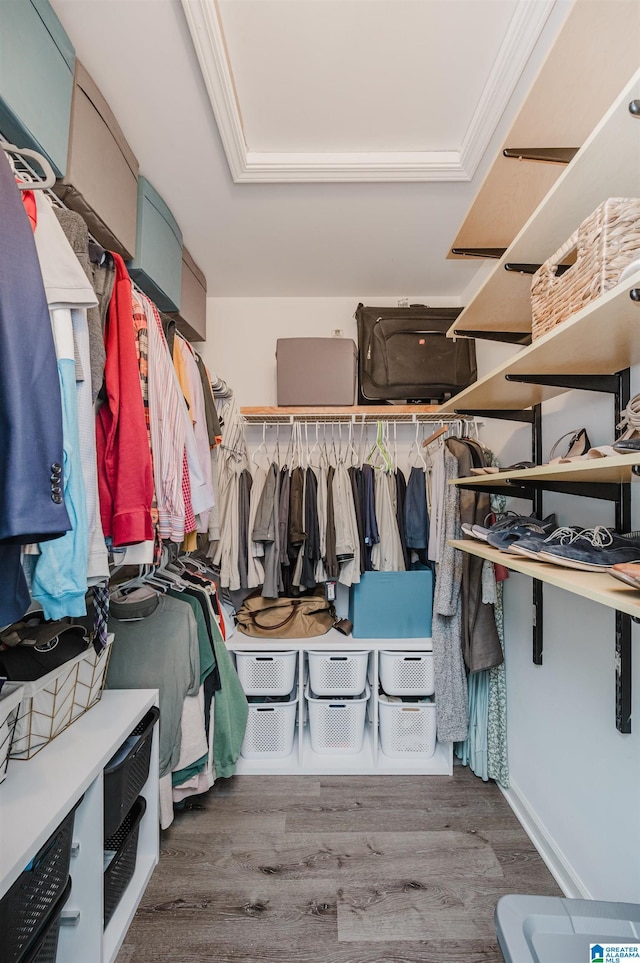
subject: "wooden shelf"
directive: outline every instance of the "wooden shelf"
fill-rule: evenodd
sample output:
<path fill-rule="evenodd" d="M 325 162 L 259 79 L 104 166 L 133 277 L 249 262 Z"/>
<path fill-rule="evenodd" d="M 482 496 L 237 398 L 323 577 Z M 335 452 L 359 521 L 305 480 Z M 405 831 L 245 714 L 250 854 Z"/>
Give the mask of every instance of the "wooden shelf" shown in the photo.
<path fill-rule="evenodd" d="M 248 422 L 304 420 L 313 421 L 342 420 L 349 421 L 354 420 L 359 422 L 363 419 L 372 421 L 379 420 L 389 421 L 394 420 L 412 421 L 416 417 L 429 421 L 439 421 L 441 408 L 437 405 L 424 405 L 418 404 L 400 405 L 389 404 L 387 405 L 295 407 L 264 406 L 254 407 L 240 407 L 240 415 Z"/>
<path fill-rule="evenodd" d="M 611 456 L 599 459 L 593 459 L 565 464 L 543 465 L 531 468 L 458 478 L 448 482 L 455 485 L 504 485 L 506 495 L 509 491 L 509 481 L 524 482 L 528 481 L 571 482 L 618 484 L 624 484 L 640 480 L 632 471 L 633 466 L 640 465 L 640 453 Z"/>
<path fill-rule="evenodd" d="M 531 277 L 505 271 L 504 264 L 508 262 L 541 264 L 559 248 L 587 216 L 607 197 L 640 197 L 640 120 L 629 113 L 628 105 L 631 100 L 640 98 L 640 71 L 638 71 L 608 111 L 572 161 L 565 169 L 516 237 L 476 295 L 451 327 L 448 334 L 453 335 L 453 330 L 526 331 L 531 329 L 530 286 Z"/>
<path fill-rule="evenodd" d="M 494 549 L 483 542 L 463 539 L 453 540 L 448 544 L 465 552 L 488 560 L 571 593 L 635 617 L 640 617 L 640 591 L 617 581 L 605 573 L 593 573 L 564 568 L 550 563 L 538 562 Z"/>
<path fill-rule="evenodd" d="M 561 146 L 581 147 L 614 99 L 638 67 L 638 30 L 640 26 L 640 9 L 638 5 L 604 2 L 574 3 L 549 53 L 533 83 L 452 245 L 457 248 L 507 248 L 563 170 L 562 165 L 504 158 L 503 148 L 545 148 Z M 597 50 L 598 63 L 607 65 L 606 69 L 594 69 L 594 56 Z"/>
<path fill-rule="evenodd" d="M 640 286 L 640 271 L 575 314 L 501 365 L 441 406 L 441 412 L 453 412 L 457 409 L 501 409 L 522 410 L 563 393 L 567 389 L 506 381 L 506 374 L 556 374 L 560 375 L 591 374 L 612 374 L 640 363 L 640 304 L 631 300 L 629 291 Z M 640 121 L 635 121 L 638 125 L 638 144 L 640 148 Z M 640 155 L 637 167 L 640 174 Z"/>

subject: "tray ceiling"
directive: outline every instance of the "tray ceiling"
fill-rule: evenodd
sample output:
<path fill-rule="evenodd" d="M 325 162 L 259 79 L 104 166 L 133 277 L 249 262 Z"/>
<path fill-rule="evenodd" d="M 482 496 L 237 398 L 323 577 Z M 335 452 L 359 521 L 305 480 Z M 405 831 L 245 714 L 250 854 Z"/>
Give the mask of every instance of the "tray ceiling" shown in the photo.
<path fill-rule="evenodd" d="M 470 181 L 496 129 L 553 6 L 552 0 L 268 0 L 181 0 L 232 175 L 235 182 L 350 181 Z"/>

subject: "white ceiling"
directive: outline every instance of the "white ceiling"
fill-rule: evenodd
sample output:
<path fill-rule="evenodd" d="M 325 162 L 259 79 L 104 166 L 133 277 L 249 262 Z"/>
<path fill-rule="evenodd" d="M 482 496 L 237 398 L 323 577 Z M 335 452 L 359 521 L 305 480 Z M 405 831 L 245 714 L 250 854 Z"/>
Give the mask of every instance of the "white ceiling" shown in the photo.
<path fill-rule="evenodd" d="M 207 276 L 211 296 L 337 296 L 372 290 L 385 297 L 422 293 L 459 299 L 480 267 L 478 262 L 445 261 L 445 256 L 494 155 L 569 8 L 571 0 L 391 0 L 219 0 L 219 17 L 208 0 L 103 0 L 51 0 L 80 57 L 109 101 L 145 174 L 167 201 L 182 229 L 186 245 Z M 458 154 L 458 172 L 451 183 L 451 169 L 425 174 L 424 163 L 438 155 Z M 359 163 L 337 178 L 347 183 L 287 183 L 282 181 L 334 180 L 342 162 L 356 155 Z M 222 116 L 220 99 L 212 95 L 212 69 L 227 74 L 219 89 L 228 100 Z M 408 156 L 420 159 L 408 181 L 399 160 Z M 234 179 L 257 180 L 260 175 L 278 183 L 234 183 Z M 195 33 L 197 56 L 186 19 Z M 463 152 L 472 142 L 476 157 Z"/>

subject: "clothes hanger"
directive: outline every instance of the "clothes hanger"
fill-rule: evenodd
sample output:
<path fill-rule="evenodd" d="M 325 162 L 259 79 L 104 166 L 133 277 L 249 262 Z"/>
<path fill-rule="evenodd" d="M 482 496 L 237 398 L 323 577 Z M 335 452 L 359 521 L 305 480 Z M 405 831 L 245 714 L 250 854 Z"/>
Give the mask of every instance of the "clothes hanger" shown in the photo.
<path fill-rule="evenodd" d="M 415 448 L 415 454 L 420 462 L 422 467 L 425 472 L 427 471 L 427 464 L 423 454 L 422 453 L 422 447 L 419 443 L 419 434 L 420 424 L 416 419 L 415 428 L 415 436 L 410 448 L 408 456 L 409 465 L 412 466 L 412 455 Z M 415 467 L 420 467 L 420 465 L 416 465 Z"/>
<path fill-rule="evenodd" d="M 21 157 L 36 161 L 44 173 L 45 177 L 44 180 L 24 181 L 17 181 L 17 186 L 21 191 L 30 190 L 42 190 L 52 188 L 56 182 L 56 176 L 50 164 L 46 158 L 37 152 L 27 148 L 20 148 L 6 141 L 0 139 L 0 148 L 9 154 L 13 154 Z M 20 172 L 16 172 L 13 168 L 18 177 L 22 176 Z"/>
<path fill-rule="evenodd" d="M 446 434 L 449 429 L 449 424 L 443 424 L 440 428 L 427 437 L 422 443 L 422 447 L 426 448 L 432 444 Z"/>
<path fill-rule="evenodd" d="M 383 427 L 383 422 L 378 420 L 377 425 L 376 441 L 370 453 L 368 460 L 373 467 L 387 472 L 391 472 L 392 460 L 386 447 L 384 442 Z M 382 467 L 376 464 L 377 458 L 381 458 L 383 462 Z M 372 456 L 376 457 L 372 461 Z"/>

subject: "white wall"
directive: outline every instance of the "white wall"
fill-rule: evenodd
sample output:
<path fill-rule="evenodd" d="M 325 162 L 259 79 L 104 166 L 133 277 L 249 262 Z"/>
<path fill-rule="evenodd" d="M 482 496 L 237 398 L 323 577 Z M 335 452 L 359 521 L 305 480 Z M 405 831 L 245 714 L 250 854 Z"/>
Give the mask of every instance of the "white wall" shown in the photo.
<path fill-rule="evenodd" d="M 640 902 L 640 666 L 637 658 L 633 670 L 633 733 L 624 736 L 615 729 L 614 653 L 615 612 L 547 585 L 543 587 L 544 635 L 543 666 L 532 663 L 532 581 L 512 572 L 505 591 L 505 624 L 508 695 L 509 757 L 512 785 L 508 797 L 525 821 L 567 895 Z M 546 459 L 554 441 L 565 431 L 586 426 L 593 445 L 610 443 L 613 438 L 613 401 L 610 396 L 574 391 L 543 405 L 543 452 Z M 555 510 L 560 524 L 615 524 L 612 503 L 547 492 L 543 497 L 545 515 Z M 531 457 L 530 428 L 496 420 L 487 422 L 480 435 L 498 454 L 504 464 Z M 528 513 L 532 503 L 515 500 L 511 506 Z M 634 498 L 634 526 L 638 525 L 639 506 Z M 640 370 L 632 371 L 632 385 L 639 380 Z M 638 631 L 633 627 L 633 648 L 637 645 Z"/>
<path fill-rule="evenodd" d="M 615 729 L 614 678 L 614 611 L 544 585 L 544 665 L 532 664 L 532 581 L 512 572 L 505 591 L 506 658 L 508 690 L 509 757 L 512 781 L 508 796 L 546 857 L 567 895 L 640 902 L 640 659 L 634 660 L 634 732 L 624 736 Z M 372 304 L 394 304 L 391 300 L 355 295 L 351 298 L 309 299 L 210 299 L 208 303 L 208 340 L 202 351 L 210 368 L 233 386 L 240 405 L 275 404 L 275 340 L 283 336 L 330 336 L 334 328 L 342 328 L 345 337 L 356 337 L 353 313 L 359 300 Z M 569 429 L 586 426 L 594 446 L 613 439 L 613 404 L 610 397 L 583 392 L 571 392 L 544 405 L 543 447 L 546 458 L 554 440 Z M 606 502 L 548 493 L 544 497 L 545 512 L 556 511 L 559 523 L 588 525 L 613 523 L 613 508 Z M 481 435 L 506 464 L 530 457 L 531 427 L 488 419 Z M 514 349 L 510 346 L 481 342 L 477 344 L 480 375 L 502 362 Z M 512 506 L 528 514 L 530 503 L 514 501 Z M 437 304 L 437 300 L 416 296 L 411 302 Z M 634 503 L 635 526 L 640 528 L 640 507 Z M 640 370 L 636 369 L 631 384 L 640 389 Z"/>
<path fill-rule="evenodd" d="M 397 304 L 397 300 L 372 296 L 356 295 L 342 298 L 208 298 L 207 303 L 207 342 L 200 347 L 208 367 L 231 385 L 240 406 L 276 405 L 276 339 L 286 337 L 330 337 L 335 329 L 341 329 L 345 338 L 357 339 L 354 313 L 359 302 L 367 304 L 385 306 Z M 431 298 L 417 295 L 409 297 L 410 303 L 429 304 L 433 306 L 459 305 L 459 298 Z"/>

